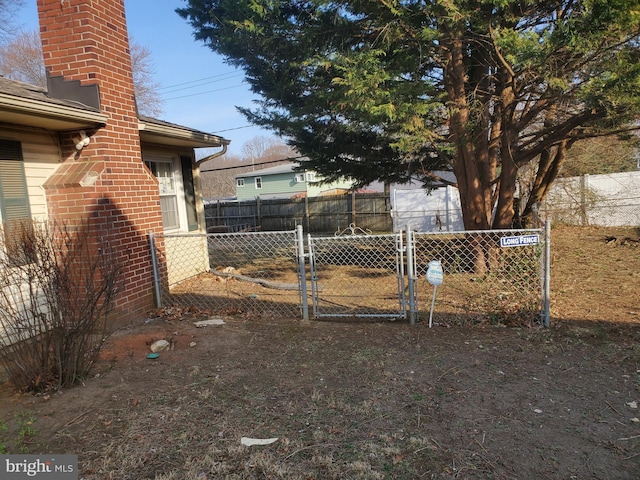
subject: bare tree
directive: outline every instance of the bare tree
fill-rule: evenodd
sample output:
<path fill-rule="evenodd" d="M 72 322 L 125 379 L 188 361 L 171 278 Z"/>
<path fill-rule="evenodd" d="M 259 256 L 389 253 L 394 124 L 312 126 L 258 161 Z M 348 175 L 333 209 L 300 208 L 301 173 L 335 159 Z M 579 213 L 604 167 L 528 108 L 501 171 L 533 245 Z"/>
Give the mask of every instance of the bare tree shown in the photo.
<path fill-rule="evenodd" d="M 201 166 L 201 181 L 204 198 L 214 200 L 230 197 L 235 195 L 235 175 L 245 168 L 245 164 L 240 156 L 231 154 L 227 154 L 213 161 L 207 162 Z"/>
<path fill-rule="evenodd" d="M 262 155 L 275 141 L 273 138 L 264 136 L 257 136 L 244 143 L 241 150 L 241 154 L 243 161 L 250 162 L 253 167 Z"/>
<path fill-rule="evenodd" d="M 293 148 L 282 142 L 282 140 L 276 137 L 257 136 L 243 143 L 241 151 L 241 157 L 243 162 L 251 163 L 252 168 L 261 163 L 281 159 L 285 159 L 296 156 L 297 152 Z"/>
<path fill-rule="evenodd" d="M 0 75 L 12 79 L 46 88 L 46 76 L 43 58 L 42 57 L 42 49 L 40 37 L 38 31 L 25 31 L 12 37 L 11 40 L 0 48 Z"/>
<path fill-rule="evenodd" d="M 137 106 L 141 114 L 153 116 L 159 116 L 162 112 L 162 100 L 158 93 L 160 84 L 154 80 L 155 69 L 151 51 L 146 47 L 139 44 L 132 40 L 130 47 L 133 77 Z"/>
<path fill-rule="evenodd" d="M 587 174 L 603 174 L 632 171 L 637 168 L 636 152 L 640 141 L 637 136 L 633 135 L 629 138 L 607 137 L 598 137 L 585 140 L 576 144 L 567 154 L 567 158 L 559 174 L 562 177 L 569 177 Z"/>
<path fill-rule="evenodd" d="M 265 149 L 258 159 L 258 163 L 264 163 L 268 162 L 272 165 L 277 165 L 283 163 L 289 163 L 300 157 L 299 152 L 292 147 L 279 141 Z"/>
<path fill-rule="evenodd" d="M 9 379 L 18 390 L 37 392 L 71 386 L 83 380 L 93 365 L 106 339 L 112 331 L 111 313 L 121 287 L 123 259 L 109 237 L 97 235 L 89 220 L 85 219 L 76 224 L 40 223 L 31 221 L 0 225 L 0 248 L 4 254 L 0 256 L 0 364 L 7 374 Z"/>
<path fill-rule="evenodd" d="M 18 11 L 23 4 L 23 0 L 0 0 L 0 41 L 4 40 L 11 37 L 15 26 L 14 17 L 14 12 Z"/>
<path fill-rule="evenodd" d="M 0 75 L 16 80 L 46 88 L 46 76 L 40 37 L 38 31 L 24 31 L 15 35 L 6 43 L 0 47 Z M 150 50 L 132 40 L 130 49 L 131 54 L 133 78 L 138 109 L 141 114 L 156 116 L 162 113 L 162 99 L 158 93 L 159 85 L 154 79 L 154 66 Z M 0 6 L 4 0 L 0 0 Z"/>

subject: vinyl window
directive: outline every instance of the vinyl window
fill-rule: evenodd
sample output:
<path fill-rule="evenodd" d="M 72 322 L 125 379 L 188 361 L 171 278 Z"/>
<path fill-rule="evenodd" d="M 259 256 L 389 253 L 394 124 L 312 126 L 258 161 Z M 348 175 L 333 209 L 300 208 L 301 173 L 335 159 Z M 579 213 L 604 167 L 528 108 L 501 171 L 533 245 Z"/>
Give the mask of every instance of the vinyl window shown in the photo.
<path fill-rule="evenodd" d="M 177 200 L 177 183 L 176 174 L 173 161 L 169 160 L 146 160 L 145 164 L 158 180 L 159 186 L 160 201 L 163 226 L 165 230 L 180 229 L 180 221 Z"/>

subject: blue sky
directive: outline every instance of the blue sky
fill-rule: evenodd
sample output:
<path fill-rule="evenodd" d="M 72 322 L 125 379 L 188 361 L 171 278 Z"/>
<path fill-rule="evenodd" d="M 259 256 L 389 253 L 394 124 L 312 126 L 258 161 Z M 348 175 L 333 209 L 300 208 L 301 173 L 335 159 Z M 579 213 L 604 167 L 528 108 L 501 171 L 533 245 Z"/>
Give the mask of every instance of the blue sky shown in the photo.
<path fill-rule="evenodd" d="M 155 68 L 155 79 L 161 86 L 160 93 L 164 101 L 163 112 L 159 117 L 164 120 L 219 135 L 232 141 L 228 152 L 240 155 L 242 144 L 256 136 L 273 137 L 273 132 L 252 126 L 237 112 L 235 106 L 251 107 L 255 97 L 243 81 L 243 72 L 225 64 L 222 58 L 199 42 L 194 41 L 192 27 L 175 13 L 175 9 L 184 5 L 183 0 L 157 0 L 153 1 L 125 0 L 129 34 L 136 42 L 150 50 Z M 17 21 L 25 29 L 36 29 L 38 24 L 35 0 L 26 0 Z"/>

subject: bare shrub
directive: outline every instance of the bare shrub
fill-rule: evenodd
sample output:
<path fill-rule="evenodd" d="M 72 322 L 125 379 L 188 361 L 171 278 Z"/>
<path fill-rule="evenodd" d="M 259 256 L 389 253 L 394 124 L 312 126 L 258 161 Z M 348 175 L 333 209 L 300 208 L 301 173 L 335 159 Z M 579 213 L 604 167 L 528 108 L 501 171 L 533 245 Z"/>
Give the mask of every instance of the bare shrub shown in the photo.
<path fill-rule="evenodd" d="M 95 361 L 104 342 L 111 332 L 109 318 L 121 281 L 121 264 L 108 239 L 94 234 L 89 222 L 85 220 L 76 225 L 27 221 L 3 226 L 0 232 L 0 360 L 12 383 L 18 390 L 35 392 L 70 386 L 82 380 L 87 374 Z"/>

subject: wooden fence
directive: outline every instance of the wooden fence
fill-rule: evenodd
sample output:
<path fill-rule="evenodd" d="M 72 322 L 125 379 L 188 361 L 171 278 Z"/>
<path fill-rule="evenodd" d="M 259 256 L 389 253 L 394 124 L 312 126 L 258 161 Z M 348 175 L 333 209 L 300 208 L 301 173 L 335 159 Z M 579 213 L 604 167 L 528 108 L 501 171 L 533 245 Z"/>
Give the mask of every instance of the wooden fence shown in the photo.
<path fill-rule="evenodd" d="M 246 201 L 218 201 L 204 206 L 208 232 L 229 232 L 246 230 L 279 231 L 293 230 L 301 224 L 307 233 L 333 233 L 342 231 L 352 224 L 360 228 L 374 232 L 388 232 L 392 231 L 391 205 L 389 196 L 382 194 L 353 194 L 294 199 L 276 199 L 262 200 L 258 198 Z"/>

